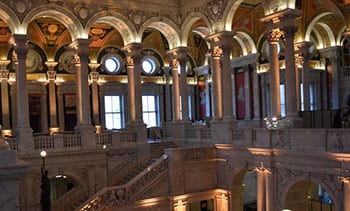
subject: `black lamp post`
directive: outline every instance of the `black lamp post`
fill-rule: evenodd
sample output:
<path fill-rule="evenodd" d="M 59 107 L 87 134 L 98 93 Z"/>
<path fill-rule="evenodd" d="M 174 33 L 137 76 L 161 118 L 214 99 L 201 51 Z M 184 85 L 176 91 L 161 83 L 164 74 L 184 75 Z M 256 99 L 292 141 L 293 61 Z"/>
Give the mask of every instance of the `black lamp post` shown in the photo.
<path fill-rule="evenodd" d="M 41 186 L 40 186 L 42 191 L 41 196 L 41 210 L 44 211 L 49 211 L 51 210 L 50 191 L 50 180 L 48 176 L 48 172 L 46 169 L 45 163 L 45 159 L 47 154 L 46 151 L 41 151 L 40 156 L 42 157 L 41 174 Z"/>

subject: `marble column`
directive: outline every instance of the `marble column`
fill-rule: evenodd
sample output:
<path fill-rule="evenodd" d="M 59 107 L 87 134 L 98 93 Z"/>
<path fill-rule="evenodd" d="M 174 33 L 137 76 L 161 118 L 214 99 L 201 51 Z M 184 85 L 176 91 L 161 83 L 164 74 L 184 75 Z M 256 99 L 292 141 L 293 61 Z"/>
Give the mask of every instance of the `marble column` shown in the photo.
<path fill-rule="evenodd" d="M 99 115 L 99 89 L 98 80 L 99 74 L 96 70 L 100 65 L 101 64 L 91 63 L 90 62 L 89 66 L 91 70 L 90 74 L 91 82 L 92 101 L 92 116 L 94 125 L 99 127 L 101 125 Z"/>
<path fill-rule="evenodd" d="M 224 193 L 219 194 L 215 195 L 215 199 L 216 209 L 214 210 L 223 211 L 227 211 L 229 210 L 228 199 L 228 195 Z"/>
<path fill-rule="evenodd" d="M 76 73 L 77 95 L 76 93 L 77 105 L 77 125 L 75 129 L 78 133 L 93 132 L 94 130 L 91 123 L 90 106 L 89 84 L 89 80 L 88 76 L 89 68 L 88 66 L 89 62 L 89 45 L 91 42 L 91 40 L 85 39 L 78 39 L 71 44 L 71 48 L 76 51 L 75 57 Z"/>
<path fill-rule="evenodd" d="M 252 71 L 253 77 L 253 113 L 254 111 L 253 118 L 255 120 L 257 120 L 261 118 L 260 101 L 260 92 L 259 94 L 261 87 L 260 89 L 259 78 L 259 74 L 258 76 L 256 65 L 252 65 L 253 69 Z"/>
<path fill-rule="evenodd" d="M 223 119 L 228 121 L 235 120 L 235 116 L 233 112 L 233 105 L 232 72 L 230 59 L 231 53 L 233 46 L 233 36 L 236 34 L 233 32 L 225 31 L 212 35 L 211 35 L 206 38 L 211 44 L 212 49 L 213 65 L 214 72 L 213 70 L 214 99 L 215 103 L 214 107 L 215 111 L 214 114 L 215 119 Z"/>
<path fill-rule="evenodd" d="M 54 67 L 59 63 L 55 62 L 45 62 L 45 63 L 48 67 L 47 75 L 49 83 L 48 85 L 49 93 L 49 108 L 50 122 L 49 126 L 51 135 L 54 132 L 58 132 L 57 115 L 57 111 L 56 92 L 56 86 L 55 82 L 56 76 L 56 72 L 54 69 Z"/>
<path fill-rule="evenodd" d="M 274 117 L 280 118 L 281 117 L 280 96 L 280 71 L 278 53 L 278 47 L 279 43 L 278 43 L 280 39 L 283 34 L 283 32 L 278 29 L 273 29 L 268 32 L 269 51 L 269 60 L 270 68 L 269 72 L 270 80 L 270 90 L 271 112 L 271 116 Z"/>
<path fill-rule="evenodd" d="M 310 111 L 310 91 L 309 87 L 310 83 L 310 75 L 309 60 L 311 55 L 310 52 L 310 48 L 313 44 L 310 42 L 305 42 L 307 41 L 304 42 L 296 43 L 296 47 L 297 51 L 296 52 L 298 55 L 298 59 L 300 59 L 299 63 L 300 62 L 302 66 L 302 80 L 301 78 L 303 89 L 303 99 L 304 111 Z"/>
<path fill-rule="evenodd" d="M 257 173 L 257 211 L 268 211 L 265 208 L 266 204 L 265 199 L 265 176 L 264 172 L 260 171 L 255 172 Z"/>
<path fill-rule="evenodd" d="M 286 67 L 285 72 L 285 76 L 286 98 L 286 116 L 289 117 L 289 116 L 293 117 L 297 116 L 298 93 L 300 89 L 299 88 L 299 84 L 296 83 L 297 79 L 296 74 L 295 58 L 294 43 L 294 36 L 296 29 L 296 27 L 292 25 L 293 26 L 288 26 L 284 27 L 285 47 L 285 63 Z"/>
<path fill-rule="evenodd" d="M 275 194 L 274 186 L 274 182 L 273 175 L 274 177 L 272 170 L 265 170 L 265 180 L 266 184 L 265 185 L 266 203 L 266 211 L 275 210 L 275 205 L 274 207 L 275 202 L 275 198 L 274 194 Z"/>
<path fill-rule="evenodd" d="M 8 60 L 4 60 L 6 61 L 0 61 L 0 67 L 1 87 L 1 98 L 2 118 L 2 131 L 7 131 L 11 130 L 10 115 L 9 97 L 8 90 L 8 82 L 9 72 L 7 69 L 7 65 L 11 62 Z"/>
<path fill-rule="evenodd" d="M 47 83 L 46 82 L 42 84 L 41 89 L 41 112 L 40 116 L 41 120 L 41 132 L 48 134 L 49 132 L 48 123 L 48 119 L 47 102 L 47 91 L 46 87 Z"/>
<path fill-rule="evenodd" d="M 12 129 L 17 127 L 17 109 L 18 111 L 17 104 L 17 96 L 16 83 L 12 81 L 9 81 L 10 89 L 10 96 L 11 116 L 12 116 L 11 121 L 12 125 Z"/>
<path fill-rule="evenodd" d="M 187 79 L 187 72 L 186 70 L 188 58 L 187 60 L 187 53 L 189 52 L 189 48 L 185 47 L 178 47 L 177 50 L 177 60 L 179 61 L 180 73 L 180 81 L 179 79 L 180 93 L 181 101 L 182 121 L 189 121 L 189 110 L 188 95 L 187 88 L 188 90 Z"/>
<path fill-rule="evenodd" d="M 212 86 L 213 100 L 214 106 L 213 104 L 214 109 L 213 120 L 216 121 L 222 120 L 223 116 L 222 107 L 223 102 L 222 101 L 222 81 L 221 76 L 222 78 L 220 67 L 220 58 L 222 55 L 222 49 L 218 47 L 216 47 L 212 49 L 213 68 L 212 79 Z"/>
<path fill-rule="evenodd" d="M 285 46 L 285 63 L 286 67 L 285 72 L 286 100 L 286 109 L 287 121 L 285 122 L 286 126 L 294 126 L 299 125 L 300 120 L 297 116 L 297 88 L 299 91 L 299 86 L 296 85 L 295 59 L 294 48 L 294 34 L 296 30 L 295 23 L 295 19 L 301 15 L 300 10 L 286 9 L 261 18 L 261 21 L 267 23 L 268 35 L 269 35 L 270 65 L 270 81 L 271 115 L 280 119 L 281 114 L 280 101 L 280 71 L 278 55 L 278 47 L 281 36 L 284 36 Z"/>
<path fill-rule="evenodd" d="M 123 49 L 126 54 L 127 60 L 128 87 L 129 113 L 130 111 L 129 125 L 138 124 L 143 124 L 142 113 L 142 97 L 141 74 L 141 65 L 142 53 L 141 55 L 142 47 L 142 43 L 130 43 Z"/>
<path fill-rule="evenodd" d="M 172 72 L 172 77 L 173 97 L 173 122 L 177 122 L 181 120 L 180 111 L 180 88 L 179 83 L 180 83 L 179 79 L 178 68 L 179 63 L 176 57 L 177 56 L 177 52 L 176 49 L 174 49 L 167 52 L 168 56 L 169 54 L 171 64 Z"/>
<path fill-rule="evenodd" d="M 58 83 L 57 86 L 57 96 L 58 106 L 57 104 L 58 110 L 58 119 L 59 131 L 64 131 L 65 127 L 65 123 L 64 120 L 65 116 L 64 111 L 64 101 L 62 87 L 63 85 Z"/>
<path fill-rule="evenodd" d="M 165 88 L 164 94 L 165 102 L 165 121 L 167 122 L 171 122 L 172 118 L 171 99 L 170 80 L 170 74 L 171 68 L 169 67 L 163 67 L 164 74 Z"/>
<path fill-rule="evenodd" d="M 17 103 L 17 117 L 16 138 L 19 144 L 19 151 L 25 153 L 34 151 L 34 142 L 32 133 L 33 131 L 30 126 L 29 116 L 29 112 L 28 95 L 26 73 L 27 75 L 26 68 L 26 60 L 28 49 L 26 44 L 29 38 L 25 35 L 13 35 L 14 40 L 15 44 L 14 49 L 14 58 L 13 62 L 16 64 L 16 79 L 17 99 L 16 97 Z"/>
<path fill-rule="evenodd" d="M 350 211 L 350 200 L 348 200 L 350 197 L 350 178 L 348 177 L 346 178 L 345 178 L 343 182 L 344 188 L 344 211 Z"/>

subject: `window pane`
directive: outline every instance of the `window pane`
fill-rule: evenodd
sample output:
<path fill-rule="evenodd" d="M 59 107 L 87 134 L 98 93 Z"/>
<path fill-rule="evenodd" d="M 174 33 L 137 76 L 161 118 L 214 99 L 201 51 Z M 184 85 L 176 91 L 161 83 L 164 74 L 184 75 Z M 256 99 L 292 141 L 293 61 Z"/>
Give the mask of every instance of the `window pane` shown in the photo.
<path fill-rule="evenodd" d="M 121 106 L 121 96 L 117 95 L 118 96 L 105 96 L 105 124 L 107 129 L 119 129 L 123 127 L 122 104 Z"/>
<path fill-rule="evenodd" d="M 147 127 L 154 127 L 158 126 L 158 119 L 157 100 L 157 96 L 153 95 L 144 95 L 143 97 L 142 95 L 142 100 L 143 116 L 143 120 Z"/>

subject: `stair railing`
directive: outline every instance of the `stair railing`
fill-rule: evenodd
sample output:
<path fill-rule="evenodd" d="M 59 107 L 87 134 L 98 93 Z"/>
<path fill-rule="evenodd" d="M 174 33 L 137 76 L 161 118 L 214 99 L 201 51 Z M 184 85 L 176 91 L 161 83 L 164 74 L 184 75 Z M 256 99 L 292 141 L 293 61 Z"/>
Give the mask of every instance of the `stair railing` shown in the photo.
<path fill-rule="evenodd" d="M 140 194 L 146 189 L 147 185 L 151 183 L 152 181 L 160 178 L 167 173 L 167 155 L 163 155 L 163 156 L 150 165 L 140 173 L 124 185 L 118 186 L 108 187 L 104 188 L 94 195 L 84 204 L 77 210 L 84 211 L 96 210 L 104 207 L 110 207 L 130 205 L 134 203 L 137 199 Z"/>

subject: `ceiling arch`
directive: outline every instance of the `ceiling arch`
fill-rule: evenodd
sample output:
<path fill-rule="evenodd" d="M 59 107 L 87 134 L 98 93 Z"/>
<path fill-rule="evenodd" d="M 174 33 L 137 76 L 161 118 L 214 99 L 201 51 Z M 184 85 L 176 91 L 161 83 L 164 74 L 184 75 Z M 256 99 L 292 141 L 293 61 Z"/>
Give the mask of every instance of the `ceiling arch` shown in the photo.
<path fill-rule="evenodd" d="M 159 20 L 158 16 L 157 18 L 152 18 L 145 22 L 142 26 L 136 39 L 136 42 L 141 42 L 143 32 L 144 32 L 147 27 L 155 29 L 161 32 L 167 40 L 170 49 L 181 46 L 181 43 L 179 35 L 179 31 L 180 31 L 176 24 L 171 21 L 167 19 Z"/>
<path fill-rule="evenodd" d="M 188 37 L 191 31 L 191 30 L 196 33 L 200 35 L 203 39 L 207 36 L 212 33 L 212 31 L 210 27 L 210 23 L 208 19 L 202 13 L 198 13 L 194 12 L 189 15 L 186 18 L 182 26 L 181 35 L 181 44 L 182 46 L 186 46 L 187 44 Z M 194 23 L 199 20 L 201 20 L 205 23 L 206 27 L 205 26 L 201 27 L 198 27 L 194 29 L 192 28 Z"/>
<path fill-rule="evenodd" d="M 8 26 L 13 34 L 25 34 L 21 29 L 21 25 L 19 20 L 13 11 L 6 5 L 1 2 L 0 3 L 0 19 L 2 19 Z"/>
<path fill-rule="evenodd" d="M 88 38 L 88 33 L 86 32 L 81 24 L 79 19 L 70 11 L 65 8 L 55 5 L 56 6 L 48 5 L 43 5 L 37 7 L 29 12 L 24 19 L 22 24 L 24 28 L 23 29 L 25 34 L 27 32 L 27 28 L 30 22 L 38 18 L 46 17 L 54 19 L 63 24 L 68 30 L 70 34 L 73 41 L 79 38 L 83 38 L 84 39 Z"/>
<path fill-rule="evenodd" d="M 89 31 L 93 23 L 105 23 L 109 24 L 115 28 L 121 35 L 123 39 L 124 45 L 126 45 L 133 42 L 136 42 L 137 32 L 133 25 L 130 22 L 126 17 L 120 14 L 106 14 L 106 12 L 102 12 L 94 15 L 88 22 L 86 26 L 86 31 Z"/>

